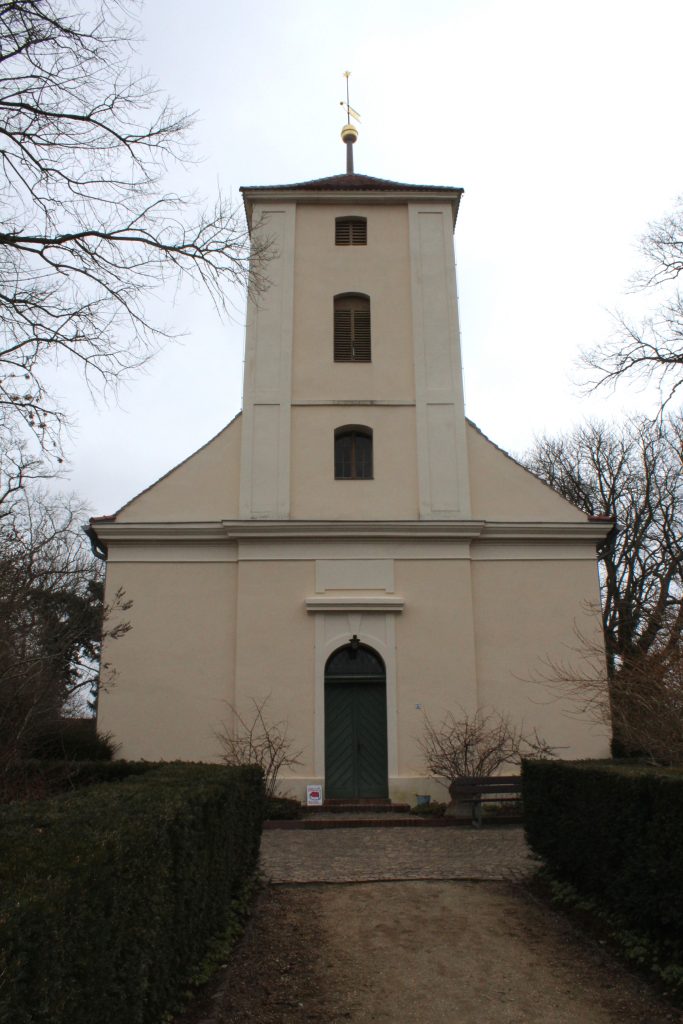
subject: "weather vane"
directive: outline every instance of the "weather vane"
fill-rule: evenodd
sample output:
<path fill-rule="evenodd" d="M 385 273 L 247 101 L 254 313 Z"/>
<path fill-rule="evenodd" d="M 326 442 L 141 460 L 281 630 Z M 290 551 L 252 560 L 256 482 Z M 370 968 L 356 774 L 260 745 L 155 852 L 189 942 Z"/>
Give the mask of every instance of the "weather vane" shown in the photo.
<path fill-rule="evenodd" d="M 351 73 L 350 71 L 345 71 L 344 76 L 346 79 L 346 102 L 340 100 L 340 105 L 345 106 L 347 111 L 347 118 L 349 125 L 351 122 L 351 117 L 357 121 L 360 122 L 361 118 L 357 111 L 350 106 L 349 97 L 349 80 Z"/>
<path fill-rule="evenodd" d="M 341 136 L 346 146 L 347 154 L 347 165 L 346 170 L 348 174 L 354 174 L 353 157 L 353 145 L 357 139 L 358 133 L 357 129 L 351 123 L 352 118 L 357 121 L 360 121 L 360 115 L 351 106 L 349 100 L 349 83 L 350 71 L 345 71 L 344 76 L 346 79 L 346 102 L 340 100 L 340 105 L 345 106 L 347 114 L 347 124 L 342 128 Z"/>

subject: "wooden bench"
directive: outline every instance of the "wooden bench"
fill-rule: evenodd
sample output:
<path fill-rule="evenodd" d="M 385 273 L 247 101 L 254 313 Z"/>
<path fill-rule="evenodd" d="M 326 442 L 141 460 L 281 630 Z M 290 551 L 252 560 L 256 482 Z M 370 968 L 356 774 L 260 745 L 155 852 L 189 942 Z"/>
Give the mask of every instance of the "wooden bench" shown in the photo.
<path fill-rule="evenodd" d="M 503 803 L 521 800 L 521 775 L 501 775 L 488 777 L 464 777 L 456 779 L 450 788 L 450 794 L 456 805 L 460 803 L 471 803 L 472 823 L 475 827 L 481 827 L 482 821 L 482 804 L 487 803 Z"/>

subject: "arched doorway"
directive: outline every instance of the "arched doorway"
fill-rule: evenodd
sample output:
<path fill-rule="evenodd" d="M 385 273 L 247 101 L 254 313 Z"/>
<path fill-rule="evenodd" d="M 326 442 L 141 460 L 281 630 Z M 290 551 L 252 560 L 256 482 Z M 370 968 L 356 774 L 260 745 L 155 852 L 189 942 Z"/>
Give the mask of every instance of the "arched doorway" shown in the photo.
<path fill-rule="evenodd" d="M 386 680 L 385 666 L 379 655 L 370 648 L 359 644 L 356 640 L 334 652 L 327 661 L 325 672 L 325 779 L 326 797 L 333 799 L 373 798 L 380 799 L 388 797 Z"/>

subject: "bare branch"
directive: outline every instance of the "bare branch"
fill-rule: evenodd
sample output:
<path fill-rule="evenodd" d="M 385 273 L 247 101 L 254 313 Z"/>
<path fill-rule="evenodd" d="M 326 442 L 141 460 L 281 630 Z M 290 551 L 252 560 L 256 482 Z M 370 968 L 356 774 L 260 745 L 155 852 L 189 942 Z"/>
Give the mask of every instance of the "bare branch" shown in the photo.
<path fill-rule="evenodd" d="M 242 715 L 233 704 L 228 705 L 231 715 L 231 723 L 222 725 L 215 734 L 223 751 L 221 758 L 224 763 L 231 766 L 257 765 L 263 769 L 266 797 L 270 798 L 276 795 L 278 777 L 281 770 L 301 763 L 300 758 L 303 750 L 293 750 L 293 741 L 288 732 L 288 724 L 283 721 L 273 723 L 268 720 L 266 711 L 270 696 L 258 700 L 250 697 L 251 709 L 249 715 Z"/>
<path fill-rule="evenodd" d="M 683 416 L 665 415 L 658 422 L 636 417 L 617 427 L 591 422 L 562 437 L 538 439 L 524 461 L 529 468 L 588 514 L 608 516 L 615 520 L 615 529 L 598 551 L 606 667 L 602 647 L 579 634 L 576 647 L 564 664 L 549 664 L 546 682 L 557 685 L 563 695 L 573 698 L 577 706 L 607 724 L 611 720 L 617 749 L 663 753 L 671 740 L 673 725 L 667 726 L 668 739 L 656 747 L 649 726 L 661 716 L 652 709 L 661 701 L 662 722 L 673 713 L 679 699 L 676 690 L 683 641 Z"/>
<path fill-rule="evenodd" d="M 252 288 L 265 286 L 262 270 L 270 248 L 265 237 L 253 244 L 240 214 L 222 195 L 209 207 L 197 198 L 164 191 L 163 180 L 169 165 L 192 160 L 188 137 L 193 117 L 175 110 L 149 79 L 132 72 L 134 0 L 100 0 L 81 9 L 74 0 L 0 1 L 0 416 L 28 427 L 48 455 L 59 454 L 65 416 L 47 382 L 46 368 L 62 357 L 77 361 L 92 391 L 106 393 L 147 361 L 174 330 L 147 318 L 146 299 L 151 290 L 185 278 L 208 292 L 220 313 L 228 314 L 232 286 L 246 287 L 250 271 Z"/>
<path fill-rule="evenodd" d="M 554 752 L 535 730 L 528 735 L 522 726 L 515 726 L 507 715 L 502 715 L 492 709 L 478 708 L 472 715 L 460 708 L 458 718 L 451 711 L 436 725 L 426 714 L 423 735 L 417 739 L 427 770 L 448 788 L 457 778 L 493 776 L 506 766 L 519 765 L 523 757 L 552 757 Z"/>
<path fill-rule="evenodd" d="M 615 315 L 615 329 L 611 338 L 585 351 L 580 360 L 590 373 L 585 386 L 591 391 L 604 386 L 614 387 L 624 379 L 643 384 L 654 382 L 659 388 L 661 410 L 665 409 L 683 384 L 683 296 L 675 284 L 683 271 L 683 195 L 677 201 L 672 213 L 650 225 L 640 241 L 639 250 L 645 265 L 631 280 L 632 291 L 658 290 L 662 296 L 654 311 L 637 323 L 619 311 Z"/>

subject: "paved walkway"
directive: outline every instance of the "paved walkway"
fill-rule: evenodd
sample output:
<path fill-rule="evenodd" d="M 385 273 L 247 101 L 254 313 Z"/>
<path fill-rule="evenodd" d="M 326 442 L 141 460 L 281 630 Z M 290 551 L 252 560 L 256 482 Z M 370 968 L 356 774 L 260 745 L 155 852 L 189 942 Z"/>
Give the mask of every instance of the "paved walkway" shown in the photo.
<path fill-rule="evenodd" d="M 505 826 L 477 830 L 465 828 L 401 829 L 368 828 L 315 831 L 266 831 L 262 837 L 261 868 L 266 878 L 275 883 L 356 882 L 427 879 L 432 880 L 494 880 L 524 878 L 534 870 L 536 864 L 528 850 L 521 827 Z"/>

